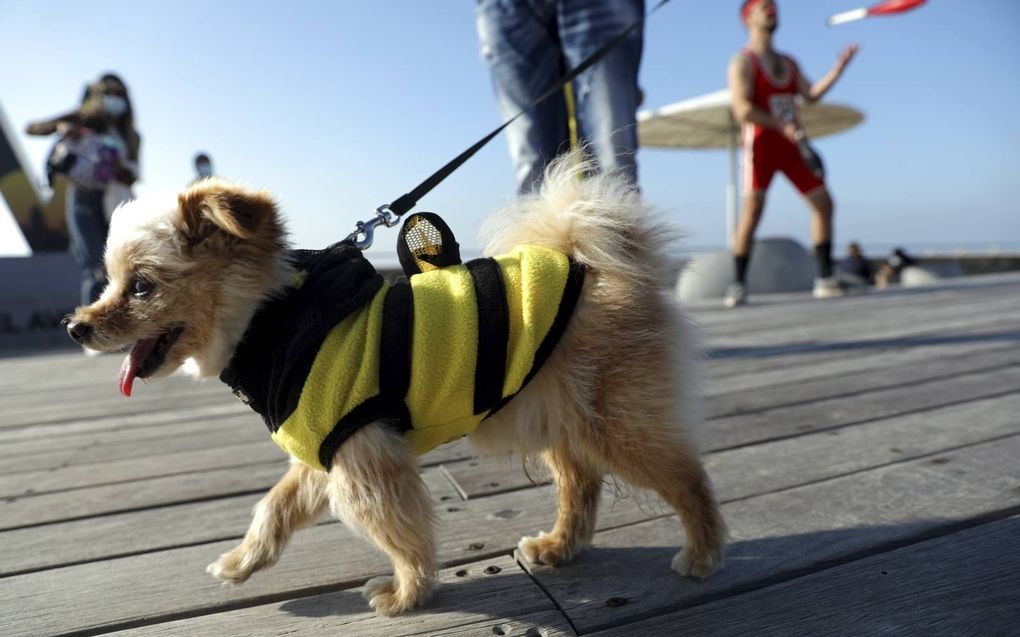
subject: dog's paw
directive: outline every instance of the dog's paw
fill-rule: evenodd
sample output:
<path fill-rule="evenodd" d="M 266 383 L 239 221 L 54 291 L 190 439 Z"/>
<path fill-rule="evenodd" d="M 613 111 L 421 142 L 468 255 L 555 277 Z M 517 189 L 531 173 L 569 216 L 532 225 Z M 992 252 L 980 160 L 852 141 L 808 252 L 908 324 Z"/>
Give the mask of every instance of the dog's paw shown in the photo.
<path fill-rule="evenodd" d="M 572 556 L 572 552 L 562 540 L 544 532 L 540 532 L 538 536 L 529 537 L 525 536 L 518 543 L 518 550 L 529 563 L 553 566 L 569 560 Z"/>
<path fill-rule="evenodd" d="M 722 551 L 705 551 L 694 556 L 688 547 L 684 547 L 674 558 L 671 565 L 672 569 L 682 576 L 703 579 L 710 577 L 722 563 Z"/>
<path fill-rule="evenodd" d="M 252 574 L 255 570 L 253 560 L 248 559 L 247 554 L 238 547 L 231 551 L 223 554 L 214 562 L 208 565 L 206 572 L 222 582 L 231 585 L 238 585 L 244 583 Z"/>
<path fill-rule="evenodd" d="M 378 614 L 384 616 L 393 616 L 411 609 L 416 605 L 416 600 L 408 599 L 400 594 L 395 585 L 393 576 L 382 576 L 373 578 L 367 581 L 363 590 L 363 597 L 368 601 L 371 608 Z"/>

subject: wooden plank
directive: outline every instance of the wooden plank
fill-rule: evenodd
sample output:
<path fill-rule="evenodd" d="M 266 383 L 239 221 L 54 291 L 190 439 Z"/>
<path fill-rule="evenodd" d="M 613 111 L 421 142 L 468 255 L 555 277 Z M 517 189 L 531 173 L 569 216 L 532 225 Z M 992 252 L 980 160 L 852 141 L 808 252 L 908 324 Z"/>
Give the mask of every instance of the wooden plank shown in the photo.
<path fill-rule="evenodd" d="M 231 402 L 221 406 L 206 406 L 198 409 L 134 415 L 89 424 L 101 425 L 74 434 L 41 436 L 33 438 L 23 437 L 0 444 L 7 454 L 0 454 L 0 482 L 3 475 L 35 470 L 55 470 L 76 465 L 150 456 L 177 451 L 214 447 L 234 443 L 269 441 L 266 429 L 260 418 L 246 407 L 238 411 Z M 423 457 L 423 464 L 434 464 L 471 457 L 475 453 L 467 441 L 458 441 L 438 448 Z"/>
<path fill-rule="evenodd" d="M 124 355 L 102 356 L 94 359 L 85 357 L 78 351 L 53 355 L 40 354 L 13 360 L 0 358 L 0 397 L 30 393 L 47 392 L 53 395 L 66 391 L 86 387 L 101 387 L 104 393 L 117 390 L 114 380 Z M 182 376 L 166 381 L 173 384 L 197 386 L 195 382 Z M 196 383 L 201 387 L 207 383 Z"/>
<path fill-rule="evenodd" d="M 243 535 L 251 518 L 251 511 L 264 492 L 211 500 L 173 505 L 0 532 L 0 540 L 5 548 L 0 554 L 0 577 L 46 569 L 218 541 L 239 538 Z"/>
<path fill-rule="evenodd" d="M 831 478 L 1009 435 L 1020 430 L 1016 413 L 1020 412 L 1020 396 L 985 400 L 840 430 L 837 434 L 818 434 L 707 455 L 706 463 L 721 501 L 732 501 Z M 0 544 L 13 550 L 0 552 L 0 574 L 23 571 L 238 537 L 247 524 L 251 507 L 262 493 L 172 506 L 4 532 L 0 532 Z M 438 507 L 454 514 L 463 508 L 450 485 L 445 491 L 436 482 L 428 481 Z M 519 482 L 522 489 L 528 486 L 524 474 L 506 474 L 506 460 L 483 460 L 469 470 L 492 476 L 492 466 L 501 469 L 500 479 Z M 550 506 L 525 534 L 547 527 L 554 514 L 550 492 L 536 491 L 532 495 Z M 662 504 L 642 494 L 639 499 L 644 508 L 640 520 L 665 511 Z M 503 510 L 524 514 L 519 502 L 507 499 Z M 490 523 L 489 514 L 472 521 L 468 515 L 462 521 L 465 525 Z M 446 474 L 462 475 L 450 467 L 468 463 L 444 466 Z M 610 499 L 608 506 L 620 506 Z M 156 535 L 149 529 L 161 529 Z"/>
<path fill-rule="evenodd" d="M 148 383 L 139 383 L 135 388 L 137 392 L 132 398 L 125 398 L 116 387 L 116 370 L 97 370 L 91 379 L 84 379 L 76 385 L 49 387 L 38 375 L 34 378 L 40 385 L 9 392 L 2 397 L 6 409 L 14 411 L 51 408 L 60 403 L 80 405 L 86 402 L 115 405 L 126 405 L 136 402 L 144 403 L 156 398 L 177 397 L 182 400 L 190 400 L 194 398 L 216 396 L 225 398 L 233 398 L 228 388 L 220 382 L 197 382 L 192 379 L 176 376 Z"/>
<path fill-rule="evenodd" d="M 62 491 L 8 496 L 0 498 L 0 530 L 11 529 L 184 502 L 252 493 L 271 488 L 286 467 L 287 457 L 281 450 L 255 443 L 259 450 L 258 457 L 267 457 L 267 461 L 250 463 L 245 465 L 140 479 L 124 478 L 129 481 Z M 449 445 L 422 457 L 422 466 L 448 461 L 470 451 L 466 445 Z M 146 460 L 126 463 L 125 472 L 143 473 L 146 469 Z M 14 481 L 12 476 L 5 476 L 3 482 Z M 104 479 L 111 481 L 113 474 L 106 473 Z M 208 457 L 203 456 L 202 461 L 209 465 Z M 24 483 L 18 480 L 18 487 L 25 488 Z M 102 467 L 96 467 L 97 475 Z"/>
<path fill-rule="evenodd" d="M 881 418 L 848 427 L 829 430 L 823 435 L 809 435 L 781 439 L 774 442 L 707 453 L 704 461 L 722 499 L 732 499 L 771 491 L 881 465 L 1015 433 L 1020 425 L 1020 397 L 1012 395 L 972 401 L 957 405 L 889 418 Z M 442 466 L 463 497 L 470 499 L 531 487 L 534 480 L 548 482 L 548 473 L 540 466 L 530 468 L 527 476 L 519 464 L 504 458 L 480 458 L 467 463 L 453 463 Z M 702 446 L 710 449 L 720 445 L 709 424 L 701 438 Z M 857 417 L 850 408 L 859 398 L 848 398 L 840 409 L 849 417 Z M 804 408 L 816 413 L 810 405 Z"/>
<path fill-rule="evenodd" d="M 707 325 L 712 336 L 738 334 L 749 328 L 764 334 L 793 325 L 805 323 L 804 318 L 809 315 L 813 324 L 824 325 L 845 323 L 849 325 L 862 315 L 883 319 L 910 311 L 931 315 L 951 315 L 961 307 L 996 307 L 1005 300 L 1007 307 L 1020 308 L 1007 302 L 1016 299 L 1020 284 L 1013 282 L 1007 284 L 991 286 L 966 286 L 954 289 L 901 291 L 897 293 L 880 292 L 876 294 L 854 295 L 820 303 L 807 297 L 773 297 L 767 300 L 779 302 L 755 303 L 735 311 L 724 311 L 720 308 L 693 307 L 692 312 Z"/>
<path fill-rule="evenodd" d="M 74 628 L 118 627 L 159 617 L 174 618 L 263 603 L 270 601 L 361 585 L 367 578 L 389 572 L 388 561 L 340 524 L 316 526 L 298 533 L 289 549 L 270 572 L 256 576 L 241 587 L 225 588 L 204 572 L 205 566 L 220 554 L 233 548 L 237 540 L 213 543 L 60 568 L 5 578 L 0 589 L 0 607 L 15 635 L 57 634 Z M 551 518 L 553 499 L 529 497 L 514 510 L 496 498 L 462 505 L 474 511 L 436 511 L 445 529 L 440 534 L 438 552 L 442 565 L 451 566 L 507 554 L 525 529 L 533 530 L 535 523 L 527 514 L 540 511 Z M 616 520 L 622 519 L 619 507 L 609 515 Z M 61 595 L 49 594 L 58 589 Z"/>
<path fill-rule="evenodd" d="M 806 404 L 761 411 L 715 419 L 707 423 L 701 436 L 704 450 L 717 450 L 871 421 L 1008 393 L 1020 390 L 1020 367 L 1014 367 L 971 373 L 917 385 L 870 392 L 862 396 L 837 397 Z"/>
<path fill-rule="evenodd" d="M 286 460 L 282 458 L 275 462 L 253 465 L 243 470 L 231 468 L 86 488 L 78 490 L 21 497 L 10 496 L 0 500 L 0 529 L 11 529 L 89 517 L 171 504 L 259 492 L 269 488 L 282 474 L 287 465 Z"/>
<path fill-rule="evenodd" d="M 532 534 L 543 528 L 548 529 L 554 517 L 555 505 L 552 490 L 548 487 L 453 503 L 440 503 L 437 512 L 441 520 L 440 553 L 445 563 L 456 563 L 473 554 L 492 551 L 494 555 L 511 548 L 522 534 Z M 816 469 L 801 476 L 802 480 L 815 481 L 823 470 L 830 465 L 841 471 L 854 472 L 868 456 L 861 452 L 859 443 L 846 443 L 826 434 L 818 434 L 813 438 L 830 440 L 829 445 L 799 450 L 791 440 L 773 443 L 774 454 L 748 457 L 756 447 L 734 450 L 730 463 L 738 469 L 716 474 L 716 478 L 734 475 L 742 467 L 784 467 L 803 450 L 805 461 L 792 467 L 793 480 L 797 480 L 804 466 L 812 466 L 808 459 L 814 458 Z M 115 571 L 107 574 L 111 580 L 130 582 L 158 571 L 162 580 L 176 582 L 185 589 L 202 586 L 204 574 L 193 570 L 201 560 L 209 561 L 216 553 L 232 546 L 232 541 L 217 544 L 170 550 L 113 561 L 118 565 Z M 345 540 L 338 542 L 337 531 L 328 527 L 317 527 L 299 534 L 285 558 L 298 572 L 303 568 L 315 570 L 317 556 L 344 550 L 364 551 L 361 545 Z M 645 499 L 633 497 L 619 500 L 607 492 L 599 519 L 599 529 L 616 528 L 656 515 L 662 509 Z M 747 493 L 747 486 L 761 483 L 773 486 L 789 482 L 790 476 L 778 471 L 764 471 L 759 474 L 750 472 L 743 484 L 725 480 L 720 483 L 720 494 L 724 497 L 731 493 L 741 497 Z M 50 584 L 38 584 L 66 590 L 69 598 L 78 598 L 79 573 L 71 567 L 21 577 L 44 577 Z M 1007 405 L 998 412 L 987 405 L 974 412 L 974 423 L 998 422 L 1002 427 L 1008 414 L 1015 413 L 1015 405 Z M 172 603 L 185 603 L 185 608 L 159 607 L 150 612 L 183 612 L 209 602 L 204 593 L 193 598 L 186 596 Z M 815 498 L 809 495 L 798 495 L 796 490 L 764 497 L 771 498 L 779 495 L 793 499 L 810 509 Z M 953 462 L 943 462 L 939 457 L 906 465 L 949 470 Z M 242 506 L 239 500 L 234 529 L 243 530 L 252 498 Z M 669 539 L 666 543 L 674 552 L 680 534 L 675 521 L 670 520 L 665 526 Z M 918 437 L 935 447 L 941 436 L 933 429 L 921 430 Z M 965 435 L 992 435 L 995 429 L 971 434 L 969 428 L 958 428 Z M 925 423 L 903 423 L 901 435 L 909 435 L 912 426 Z M 845 498 L 824 497 L 832 508 Z M 193 516 L 177 514 L 176 518 L 205 519 L 200 513 Z M 744 507 L 754 499 L 735 503 L 726 507 Z M 278 568 L 264 577 L 274 583 Z M 771 516 L 785 516 L 787 512 L 779 507 Z M 981 498 L 967 497 L 962 499 L 981 505 Z M 840 454 L 847 457 L 843 464 L 832 462 Z M 917 506 L 921 511 L 932 503 L 921 500 Z M 908 453 L 919 453 L 926 449 L 922 447 L 904 450 Z M 891 449 L 882 461 L 899 455 Z M 942 421 L 955 422 L 955 416 L 949 413 Z M 140 529 L 129 529 L 130 534 L 145 535 Z M 243 590 L 252 590 L 254 595 L 264 593 L 261 589 L 249 589 L 247 585 Z M 18 545 L 0 535 L 6 546 Z M 882 438 L 876 424 L 872 437 Z M 1009 466 L 999 464 L 1000 470 L 1009 473 Z M 288 582 L 283 581 L 279 590 L 287 590 Z M 0 608 L 7 603 L 0 594 Z M 368 577 L 377 573 L 366 572 L 360 577 Z M 855 474 L 844 481 L 868 474 Z M 864 491 L 876 489 L 870 483 Z M 785 521 L 797 520 L 791 514 Z M 16 582 L 19 578 L 9 578 L 7 582 Z M 980 480 L 990 485 L 995 480 Z M 342 561 L 348 571 L 353 567 Z M 930 427 L 952 428 L 937 424 Z M 349 535 L 343 530 L 341 540 Z M 662 565 L 669 565 L 667 555 Z M 158 560 L 150 555 L 163 555 Z M 818 483 L 809 488 L 821 488 Z M 481 548 L 471 548 L 480 542 Z M 1008 442 L 1015 445 L 1015 437 Z M 1012 447 L 1004 447 L 1009 454 Z"/>
<path fill-rule="evenodd" d="M 215 448 L 220 446 L 269 440 L 266 428 L 260 419 L 252 412 L 231 415 L 189 418 L 179 421 L 171 421 L 158 426 L 125 426 L 112 431 L 99 431 L 74 434 L 63 437 L 21 440 L 7 443 L 0 443 L 8 454 L 0 458 L 0 474 L 18 474 L 31 471 L 54 470 L 80 465 L 109 462 L 125 459 L 149 457 L 191 450 Z"/>
<path fill-rule="evenodd" d="M 992 398 L 811 435 L 785 439 L 708 454 L 704 462 L 721 500 L 732 501 L 770 493 L 915 459 L 949 453 L 953 450 L 1020 434 L 1020 395 Z"/>
<path fill-rule="evenodd" d="M 937 334 L 913 339 L 904 339 L 852 349 L 829 349 L 822 347 L 815 350 L 791 351 L 770 356 L 708 360 L 707 396 L 717 392 L 716 387 L 723 388 L 731 379 L 738 384 L 737 389 L 775 384 L 777 377 L 781 381 L 785 373 L 790 381 L 812 377 L 812 370 L 826 376 L 826 371 L 834 371 L 833 375 L 847 371 L 855 371 L 869 368 L 868 356 L 893 357 L 898 354 L 915 351 L 919 348 L 957 346 L 956 352 L 978 351 L 982 342 L 974 342 L 971 334 Z M 1012 326 L 1007 329 L 997 324 L 997 348 L 1005 348 L 1011 345 L 1016 334 Z M 726 366 L 726 373 L 719 373 L 719 366 Z"/>
<path fill-rule="evenodd" d="M 235 444 L 225 444 L 210 448 L 172 452 L 126 459 L 110 460 L 104 462 L 83 464 L 47 470 L 4 475 L 0 480 L 0 497 L 41 494 L 169 476 L 195 472 L 245 467 L 265 463 L 278 463 L 287 456 L 265 434 L 260 441 Z"/>
<path fill-rule="evenodd" d="M 0 577 L 64 566 L 227 540 L 238 540 L 243 536 L 250 522 L 252 509 L 265 491 L 250 494 L 160 507 L 33 527 L 0 532 L 0 544 L 6 548 L 0 552 Z M 452 484 L 438 469 L 425 469 L 421 474 L 435 506 L 444 510 L 460 499 Z M 330 524 L 334 520 L 325 512 L 319 523 Z"/>
<path fill-rule="evenodd" d="M 120 399 L 82 401 L 77 403 L 55 401 L 45 407 L 35 406 L 27 406 L 17 409 L 5 409 L 4 418 L 0 423 L 0 429 L 24 429 L 41 425 L 58 426 L 68 421 L 75 421 L 87 419 L 105 419 L 111 416 L 156 412 L 177 409 L 183 402 L 189 406 L 218 405 L 226 401 L 237 401 L 227 393 L 226 395 L 212 394 L 163 395 L 147 396 L 143 401 L 140 397 L 130 400 Z"/>
<path fill-rule="evenodd" d="M 972 352 L 965 355 L 916 360 L 904 365 L 892 366 L 876 370 L 872 369 L 846 373 L 836 377 L 817 377 L 792 381 L 777 385 L 755 387 L 711 397 L 706 402 L 706 414 L 709 419 L 830 398 L 845 398 L 880 389 L 917 385 L 935 380 L 955 378 L 959 375 L 1010 366 L 1020 363 L 1020 347 L 999 347 L 986 351 Z"/>
<path fill-rule="evenodd" d="M 557 611 L 549 599 L 509 556 L 505 556 L 442 570 L 439 575 L 439 588 L 426 608 L 394 618 L 380 618 L 369 610 L 358 589 L 351 589 L 141 627 L 115 633 L 127 637 L 163 637 L 205 635 L 252 637 L 291 634 L 340 634 L 351 637 L 430 635 L 536 635 L 563 637 L 573 634 L 563 615 Z"/>
<path fill-rule="evenodd" d="M 189 471 L 221 468 L 275 460 L 280 454 L 261 431 L 261 423 L 252 415 L 248 424 L 260 425 L 237 430 L 258 432 L 259 441 L 175 454 L 167 453 L 158 458 L 140 457 L 127 460 L 108 462 L 98 466 L 89 465 L 49 468 L 45 470 L 10 476 L 0 482 L 0 496 L 21 495 L 181 473 Z M 499 466 L 487 462 L 481 471 L 471 464 L 450 466 L 451 478 L 460 485 L 466 497 L 477 497 L 484 494 L 525 487 L 531 484 L 516 465 L 508 462 Z M 1020 350 L 1005 349 L 980 356 L 934 362 L 917 373 L 927 377 L 951 374 L 952 370 L 967 371 L 984 364 L 993 366 L 1014 361 L 1020 356 Z M 848 391 L 859 390 L 863 387 L 888 385 L 905 373 L 896 368 L 885 375 L 842 377 L 839 385 L 846 383 Z M 826 390 L 834 385 L 808 383 L 798 387 L 789 388 L 785 393 L 767 392 L 752 395 L 748 403 L 766 404 L 770 395 L 785 395 L 791 403 L 803 399 L 817 389 Z M 33 459 L 26 456 L 5 464 L 8 470 Z M 124 449 L 124 455 L 130 459 L 137 447 Z M 547 476 L 538 471 L 533 477 L 546 479 L 539 482 L 548 482 Z M 230 431 L 223 431 L 224 438 L 229 440 Z M 509 481 L 502 479 L 503 474 L 511 476 Z"/>
<path fill-rule="evenodd" d="M 101 418 L 73 419 L 57 423 L 41 424 L 23 428 L 0 430 L 0 448 L 5 449 L 13 443 L 24 443 L 31 451 L 31 445 L 35 444 L 35 450 L 44 449 L 50 444 L 54 448 L 60 448 L 62 439 L 68 438 L 67 447 L 72 448 L 77 447 L 80 440 L 79 436 L 85 436 L 90 434 L 136 430 L 202 419 L 215 424 L 219 419 L 246 415 L 253 416 L 258 422 L 258 416 L 253 414 L 248 408 L 238 402 L 224 402 L 223 404 L 199 406 L 195 407 L 184 405 L 173 411 L 149 413 L 128 414 Z M 18 455 L 16 450 L 13 455 Z"/>
<path fill-rule="evenodd" d="M 1020 535 L 1020 518 L 1013 517 L 867 558 L 852 563 L 687 610 L 672 613 L 591 635 L 601 637 L 626 633 L 646 637 L 670 637 L 681 634 L 696 635 L 760 635 L 765 633 L 790 637 L 824 635 L 923 635 L 930 637 L 969 635 L 1007 635 L 1016 632 L 1017 611 L 1020 607 L 1020 586 L 1017 579 L 1020 563 L 1017 539 Z"/>
<path fill-rule="evenodd" d="M 565 568 L 531 567 L 532 575 L 565 612 L 579 633 L 583 634 L 686 608 L 880 553 L 901 544 L 950 532 L 989 515 L 1020 511 L 1020 480 L 1013 462 L 1020 452 L 1020 435 L 1003 440 L 982 444 L 935 458 L 911 461 L 725 505 L 723 509 L 732 536 L 724 568 L 706 582 L 678 577 L 669 567 L 679 542 L 679 523 L 673 516 L 598 533 L 594 547 Z M 623 598 L 623 604 L 606 604 L 609 598 Z"/>
<path fill-rule="evenodd" d="M 473 551 L 467 550 L 462 546 L 457 547 L 453 542 L 473 539 L 492 540 L 481 542 L 487 545 L 480 552 L 485 553 L 505 540 L 512 546 L 516 539 L 511 534 L 519 535 L 519 528 L 524 528 L 525 532 L 531 533 L 540 528 L 548 528 L 552 513 L 552 505 L 549 489 L 530 490 L 522 494 L 506 494 L 517 498 L 505 497 L 487 498 L 479 501 L 466 503 L 448 504 L 446 509 L 457 509 L 453 511 L 447 510 L 441 511 L 441 516 L 446 523 L 452 523 L 456 527 L 448 537 L 444 537 L 444 549 L 448 555 L 478 555 L 479 551 Z M 131 560 L 143 557 L 138 555 L 116 561 L 121 563 L 123 570 L 116 569 L 109 572 L 111 579 L 116 579 L 120 577 L 143 579 L 150 577 L 153 572 L 159 572 L 163 582 L 171 581 L 175 582 L 180 581 L 186 584 L 190 581 L 189 577 L 180 580 L 174 575 L 182 573 L 182 569 L 176 567 L 172 558 L 180 558 L 182 554 L 172 550 L 151 554 L 156 555 L 168 554 L 169 556 L 165 562 L 157 560 L 158 570 L 150 570 L 140 563 Z M 811 440 L 817 446 L 803 449 L 805 458 L 809 459 L 813 457 L 819 458 L 819 462 L 825 462 L 826 455 L 822 451 L 835 447 L 835 442 L 829 448 L 818 440 L 828 434 L 821 434 L 814 436 L 807 436 L 793 440 L 784 440 L 772 444 L 776 446 L 788 445 L 790 454 L 796 452 L 793 442 Z M 336 550 L 336 524 L 328 527 L 318 527 L 307 532 L 311 538 L 326 538 L 321 528 L 329 528 L 334 531 L 328 539 L 324 539 L 320 542 L 316 540 L 311 543 L 318 549 L 314 552 L 320 556 Z M 627 510 L 629 505 L 623 504 L 624 513 L 622 515 L 619 509 L 610 512 L 610 516 L 600 518 L 600 527 L 615 526 L 622 524 L 628 524 L 631 512 Z M 68 582 L 61 576 L 49 581 L 53 586 L 43 590 L 69 590 L 68 594 L 72 600 L 75 589 L 73 582 Z M 293 595 L 295 590 L 309 590 L 304 580 L 295 578 L 289 587 L 280 587 L 281 595 Z M 832 440 L 837 442 L 850 433 L 878 423 L 871 423 L 867 425 L 860 425 L 834 432 Z M 310 585 L 311 590 L 321 586 L 327 587 L 335 585 L 335 578 L 331 580 L 318 580 Z M 778 477 L 789 479 L 789 473 L 798 474 L 807 469 L 791 465 L 791 469 L 785 473 L 779 472 Z M 201 601 L 197 601 L 191 610 L 179 611 L 186 614 L 193 612 L 207 612 Z M 240 598 L 240 602 L 226 601 L 224 606 L 236 603 L 245 604 L 255 603 L 256 598 L 249 596 Z M 887 453 L 878 455 L 877 461 L 887 462 L 896 457 L 887 449 Z M 123 519 L 146 514 L 160 509 L 151 509 L 129 514 L 124 514 Z M 468 515 L 473 515 L 480 512 L 489 511 L 489 513 L 481 518 L 485 522 L 480 523 L 478 519 L 468 519 Z M 137 528 L 143 535 L 147 532 L 151 535 L 151 529 L 159 527 L 141 525 Z M 535 506 L 535 498 L 545 498 L 547 502 L 543 506 L 541 511 Z M 854 453 L 860 448 L 860 444 L 852 444 L 843 451 L 849 453 Z M 165 610 L 154 606 L 150 610 L 161 617 L 166 617 Z M 736 449 L 726 454 L 737 454 L 741 452 L 748 453 L 756 447 L 749 447 L 742 449 Z M 743 364 L 747 361 L 735 361 L 734 369 L 749 369 Z M 314 570 L 320 562 L 314 560 L 308 560 L 309 570 Z M 256 497 L 252 497 L 249 501 L 244 503 L 244 507 L 238 506 L 237 511 L 248 508 Z M 841 471 L 855 470 L 852 465 L 839 465 Z M 207 503 L 201 502 L 186 505 L 182 505 L 181 509 L 185 509 Z M 201 524 L 191 524 L 191 526 L 205 526 L 205 521 L 201 516 L 194 519 L 202 520 Z M 247 512 L 243 511 L 244 517 L 239 530 L 242 530 L 247 518 Z M 760 457 L 752 458 L 748 456 L 746 462 L 756 463 Z M 92 580 L 99 589 L 105 586 L 98 580 Z M 45 573 L 31 573 L 22 577 L 41 576 Z M 721 491 L 729 492 L 734 486 L 721 487 Z M 20 578 L 7 578 L 5 585 Z M 201 547 L 182 547 L 177 550 L 196 549 Z M 63 572 L 69 569 L 54 569 L 51 573 Z M 511 506 L 516 502 L 522 503 L 518 509 Z M 25 529 L 25 531 L 40 530 L 49 527 L 40 527 L 36 529 Z M 803 368 L 804 363 L 799 361 L 795 367 Z M 731 469 L 722 473 L 728 475 L 737 469 Z M 752 474 L 747 481 L 752 482 L 756 479 Z M 291 554 L 300 547 L 296 546 L 288 552 Z M 539 515 L 545 516 L 547 513 L 549 517 L 543 517 L 541 521 L 537 519 Z M 875 441 L 880 439 L 879 434 L 875 433 Z M 939 437 L 935 436 L 936 444 L 940 444 Z M 348 550 L 346 545 L 350 542 L 343 542 L 345 551 Z M 203 564 L 212 558 L 207 556 L 204 560 Z M 739 462 L 735 461 L 734 467 L 740 467 Z M 278 593 L 270 592 L 266 596 L 272 596 Z M 50 526 L 55 528 L 63 525 L 55 524 Z M 130 596 L 131 589 L 126 587 L 126 590 Z M 781 480 L 770 484 L 782 484 Z M 460 515 L 464 515 L 463 519 L 455 519 Z M 80 565 L 81 568 L 96 565 Z M 980 416 L 981 421 L 987 420 L 984 416 Z M 276 573 L 266 576 L 269 578 L 274 577 Z M 498 505 L 504 507 L 499 509 L 493 508 Z M 849 354 L 844 352 L 841 356 L 845 357 Z M 483 525 L 489 525 L 494 528 L 487 528 Z M 154 412 L 154 414 L 160 414 L 166 412 Z M 239 502 L 244 498 L 235 498 Z M 461 557 L 456 559 L 461 561 L 465 558 Z M 913 448 L 907 453 L 914 453 Z M 908 433 L 908 429 L 904 429 L 904 433 Z M 347 535 L 343 535 L 340 539 L 344 539 Z M 305 537 L 299 536 L 303 542 Z M 207 591 L 206 595 L 214 594 Z M 1 539 L 6 534 L 0 534 Z M 116 594 L 116 587 L 112 593 Z M 139 621 L 148 621 L 146 618 Z M 798 480 L 798 475 L 793 477 Z M 786 357 L 790 358 L 801 358 L 799 357 Z M 806 475 L 812 475 L 809 471 Z M 235 535 L 240 531 L 234 531 Z M 7 605 L 1 605 L 4 609 Z M 762 445 L 770 447 L 773 445 Z M 194 607 L 200 609 L 195 611 Z M 346 563 L 342 558 L 341 562 Z M 637 519 L 637 515 L 632 519 Z M 5 543 L 5 547 L 10 545 Z M 909 438 L 903 439 L 909 441 Z M 70 525 L 75 523 L 66 523 Z"/>
<path fill-rule="evenodd" d="M 466 462 L 446 463 L 440 466 L 457 489 L 463 499 L 474 499 L 485 496 L 544 485 L 551 483 L 551 476 L 542 463 L 531 463 L 526 473 L 518 456 L 494 456 L 476 458 Z"/>
<path fill-rule="evenodd" d="M 832 334 L 818 338 L 808 338 L 773 344 L 762 343 L 729 345 L 712 340 L 705 350 L 705 355 L 712 364 L 709 379 L 717 379 L 756 370 L 761 371 L 795 367 L 829 361 L 848 356 L 886 352 L 929 344 L 964 342 L 975 340 L 959 333 L 964 329 L 994 333 L 993 329 L 999 329 L 997 337 L 1005 347 L 1017 341 L 1016 325 L 1002 325 L 1003 315 L 992 315 L 985 317 L 963 319 L 955 329 L 935 330 L 910 330 L 903 328 L 902 333 L 885 338 L 870 334 L 868 338 L 844 339 L 833 338 Z"/>
<path fill-rule="evenodd" d="M 880 348 L 874 351 L 845 351 L 822 360 L 808 359 L 801 364 L 784 366 L 778 369 L 744 369 L 742 365 L 729 370 L 738 372 L 722 376 L 714 375 L 706 385 L 705 394 L 709 396 L 773 385 L 788 383 L 911 364 L 920 364 L 943 357 L 963 355 L 1003 348 L 1020 336 L 1020 332 L 1014 319 L 1008 323 L 982 327 L 977 329 L 908 340 L 898 347 Z M 709 362 L 709 368 L 719 367 L 727 361 L 718 360 Z M 744 361 L 728 361 L 739 364 Z"/>
<path fill-rule="evenodd" d="M 79 348 L 69 348 L 65 350 L 50 350 L 28 351 L 11 356 L 0 354 L 0 389 L 33 387 L 35 381 L 30 377 L 38 376 L 46 382 L 56 382 L 57 377 L 68 378 L 72 376 L 82 377 L 90 370 L 96 370 L 96 360 L 85 357 Z M 53 374 L 59 370 L 60 374 Z"/>
<path fill-rule="evenodd" d="M 0 588 L 0 609 L 19 634 L 53 634 L 70 622 L 76 627 L 119 626 L 157 617 L 181 617 L 258 604 L 277 599 L 360 585 L 368 578 L 389 572 L 388 560 L 340 524 L 325 524 L 300 531 L 276 567 L 239 587 L 223 588 L 204 571 L 207 564 L 236 545 L 236 539 L 51 569 L 3 578 Z M 555 516 L 555 497 L 549 487 L 436 507 L 439 528 L 437 552 L 441 565 L 452 566 L 509 554 L 521 536 L 550 526 Z M 644 519 L 648 513 L 631 498 L 617 501 L 607 493 L 599 518 L 600 528 L 610 528 Z"/>
<path fill-rule="evenodd" d="M 783 343 L 728 346 L 713 339 L 708 339 L 709 346 L 705 348 L 706 355 L 712 363 L 709 376 L 712 380 L 753 370 L 775 370 L 837 359 L 848 355 L 873 353 L 893 350 L 925 343 L 952 342 L 961 335 L 979 331 L 1003 330 L 1002 340 L 1011 340 L 1016 328 L 1016 311 L 961 319 L 951 324 L 929 327 L 903 328 L 892 334 L 879 335 L 869 332 L 868 338 L 848 339 L 836 339 L 832 337 L 838 332 L 831 332 L 812 339 Z"/>

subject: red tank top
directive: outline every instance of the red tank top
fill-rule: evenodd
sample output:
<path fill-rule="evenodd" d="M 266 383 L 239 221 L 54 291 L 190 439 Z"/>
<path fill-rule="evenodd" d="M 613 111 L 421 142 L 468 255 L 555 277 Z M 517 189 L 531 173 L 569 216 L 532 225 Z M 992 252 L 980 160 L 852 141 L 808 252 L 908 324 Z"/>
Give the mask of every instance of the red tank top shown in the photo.
<path fill-rule="evenodd" d="M 751 79 L 752 91 L 751 100 L 753 104 L 769 113 L 774 117 L 783 121 L 797 121 L 797 113 L 795 101 L 799 71 L 796 61 L 786 56 L 782 56 L 788 65 L 789 78 L 785 83 L 778 85 L 773 84 L 769 76 L 764 70 L 757 55 L 746 48 L 744 52 L 752 67 Z M 754 124 L 748 124 L 745 130 L 745 141 L 750 141 L 764 135 L 774 135 L 782 137 L 779 132 Z"/>

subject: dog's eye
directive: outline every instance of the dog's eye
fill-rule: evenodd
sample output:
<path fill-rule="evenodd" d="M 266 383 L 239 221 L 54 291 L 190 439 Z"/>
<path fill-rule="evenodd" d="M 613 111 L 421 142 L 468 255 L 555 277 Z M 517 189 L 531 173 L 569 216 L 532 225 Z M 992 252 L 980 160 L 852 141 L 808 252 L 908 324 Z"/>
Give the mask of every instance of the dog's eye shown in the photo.
<path fill-rule="evenodd" d="M 155 287 L 154 283 L 148 280 L 141 278 L 135 278 L 132 282 L 130 290 L 132 295 L 138 298 L 146 298 L 152 293 Z"/>

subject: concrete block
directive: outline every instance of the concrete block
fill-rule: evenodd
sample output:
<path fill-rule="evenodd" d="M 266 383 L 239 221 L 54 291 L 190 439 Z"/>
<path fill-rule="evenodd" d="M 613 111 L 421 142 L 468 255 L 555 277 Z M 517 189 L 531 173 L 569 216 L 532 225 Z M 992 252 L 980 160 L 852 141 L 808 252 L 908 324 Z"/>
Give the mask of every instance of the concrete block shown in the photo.
<path fill-rule="evenodd" d="M 814 257 L 800 244 L 791 238 L 779 237 L 758 240 L 754 247 L 748 272 L 749 294 L 810 291 L 817 276 L 817 267 Z M 682 301 L 689 302 L 723 297 L 728 286 L 733 282 L 734 274 L 733 256 L 730 250 L 696 254 L 682 271 L 677 286 L 677 291 Z"/>

